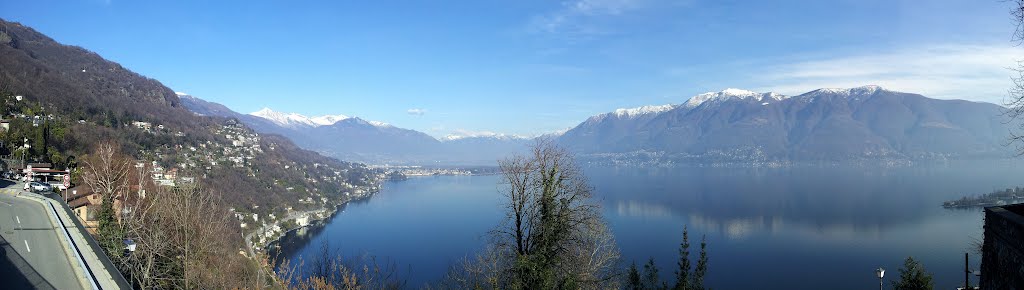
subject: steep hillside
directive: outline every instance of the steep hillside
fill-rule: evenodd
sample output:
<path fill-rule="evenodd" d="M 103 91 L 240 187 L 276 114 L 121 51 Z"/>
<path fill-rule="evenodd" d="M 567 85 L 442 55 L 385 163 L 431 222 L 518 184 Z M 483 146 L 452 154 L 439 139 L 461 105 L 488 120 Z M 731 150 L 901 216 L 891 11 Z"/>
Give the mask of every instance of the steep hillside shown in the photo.
<path fill-rule="evenodd" d="M 155 80 L 147 78 L 130 71 L 118 64 L 106 60 L 94 53 L 79 47 L 63 45 L 46 36 L 20 24 L 0 20 L 0 83 L 5 91 L 23 94 L 29 102 L 43 102 L 63 113 L 76 117 L 106 118 L 119 120 L 126 119 L 145 121 L 159 121 L 173 128 L 192 127 L 210 122 L 191 117 L 173 92 Z"/>
<path fill-rule="evenodd" d="M 360 164 L 339 161 L 297 148 L 288 139 L 260 134 L 232 120 L 220 117 L 197 116 L 183 106 L 177 94 L 157 81 L 137 74 L 80 47 L 63 45 L 26 26 L 0 20 L 0 89 L 6 105 L 7 118 L 14 119 L 12 131 L 5 135 L 4 152 L 11 152 L 22 144 L 13 140 L 29 139 L 34 144 L 25 155 L 29 159 L 74 166 L 73 157 L 90 153 L 96 143 L 111 141 L 119 143 L 128 154 L 141 161 L 152 161 L 155 168 L 180 170 L 182 176 L 196 177 L 209 189 L 223 194 L 235 210 L 263 215 L 273 213 L 283 216 L 289 209 L 317 208 L 342 202 L 353 197 L 356 192 L 368 193 L 378 186 L 379 173 Z M 23 96 L 20 101 L 13 96 Z"/>

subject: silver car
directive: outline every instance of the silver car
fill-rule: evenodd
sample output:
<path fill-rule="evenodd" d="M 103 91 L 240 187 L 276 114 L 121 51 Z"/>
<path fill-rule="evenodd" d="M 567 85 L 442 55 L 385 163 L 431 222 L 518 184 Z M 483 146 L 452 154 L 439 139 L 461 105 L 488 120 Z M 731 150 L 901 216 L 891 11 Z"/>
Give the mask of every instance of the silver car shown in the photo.
<path fill-rule="evenodd" d="M 27 187 L 28 187 L 30 191 L 35 192 L 45 192 L 52 191 L 52 186 L 46 183 L 34 182 L 30 182 Z"/>

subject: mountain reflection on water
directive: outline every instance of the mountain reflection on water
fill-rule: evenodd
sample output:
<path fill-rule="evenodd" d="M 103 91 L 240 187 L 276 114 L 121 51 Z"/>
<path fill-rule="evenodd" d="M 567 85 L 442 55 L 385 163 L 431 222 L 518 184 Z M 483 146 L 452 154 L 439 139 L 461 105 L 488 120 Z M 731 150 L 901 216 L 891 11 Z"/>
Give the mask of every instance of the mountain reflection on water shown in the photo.
<path fill-rule="evenodd" d="M 722 168 L 652 168 L 595 167 L 585 168 L 623 255 L 623 267 L 635 260 L 640 265 L 653 256 L 667 279 L 674 270 L 683 226 L 688 226 L 693 240 L 706 235 L 710 260 L 707 284 L 718 289 L 769 288 L 769 284 L 799 289 L 861 289 L 878 286 L 872 270 L 880 266 L 895 271 L 907 255 L 919 258 L 936 277 L 936 288 L 950 288 L 962 281 L 963 253 L 973 251 L 972 243 L 982 238 L 980 209 L 950 211 L 941 207 L 942 201 L 1003 188 L 1024 185 L 1024 166 L 1015 160 L 995 162 L 968 162 L 900 168 L 866 167 Z M 370 254 L 389 258 L 397 263 L 413 287 L 439 278 L 450 264 L 483 247 L 486 235 L 504 216 L 499 207 L 500 176 L 457 177 L 427 177 L 386 184 L 381 193 L 367 201 L 351 204 L 321 227 L 308 229 L 304 235 L 292 234 L 282 241 L 281 256 L 290 258 L 314 256 L 320 243 L 327 242 L 349 255 Z M 977 267 L 979 261 L 972 252 L 971 267 Z"/>

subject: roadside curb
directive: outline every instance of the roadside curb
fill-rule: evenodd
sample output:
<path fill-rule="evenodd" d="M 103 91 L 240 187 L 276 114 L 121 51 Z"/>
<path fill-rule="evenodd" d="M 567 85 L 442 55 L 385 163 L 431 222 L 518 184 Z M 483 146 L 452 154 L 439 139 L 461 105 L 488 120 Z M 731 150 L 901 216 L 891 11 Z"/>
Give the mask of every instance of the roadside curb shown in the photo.
<path fill-rule="evenodd" d="M 71 265 L 78 269 L 85 276 L 76 275 L 80 284 L 85 288 L 90 286 L 93 289 L 100 289 L 96 284 L 93 275 L 78 251 L 74 250 L 74 244 L 67 230 L 63 225 L 49 201 L 49 200 L 34 193 L 24 194 L 20 191 L 6 188 L 2 190 L 7 193 L 13 190 L 16 197 L 36 202 L 43 206 L 52 225 L 60 228 L 58 236 L 60 237 L 59 241 L 67 257 L 74 257 L 77 263 Z"/>
<path fill-rule="evenodd" d="M 81 285 L 86 289 L 132 289 L 132 287 L 106 255 L 98 244 L 88 233 L 83 225 L 66 204 L 62 203 L 60 197 L 48 196 L 26 191 L 16 188 L 0 188 L 0 194 L 9 194 L 21 199 L 30 200 L 41 204 L 55 229 L 66 255 L 77 260 L 78 265 L 71 265 L 81 271 L 82 275 L 76 274 Z"/>

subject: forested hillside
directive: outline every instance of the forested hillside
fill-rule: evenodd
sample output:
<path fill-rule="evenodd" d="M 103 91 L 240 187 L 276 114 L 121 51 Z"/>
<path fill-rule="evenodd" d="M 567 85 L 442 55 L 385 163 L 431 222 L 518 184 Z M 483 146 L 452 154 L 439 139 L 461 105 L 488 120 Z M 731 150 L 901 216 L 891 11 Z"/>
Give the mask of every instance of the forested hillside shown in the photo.
<path fill-rule="evenodd" d="M 28 27 L 0 20 L 0 86 L 6 97 L 23 96 L 21 102 L 8 97 L 5 101 L 9 109 L 24 114 L 29 120 L 36 115 L 48 117 L 49 138 L 30 138 L 30 142 L 39 142 L 40 146 L 32 146 L 29 155 L 35 160 L 66 164 L 66 156 L 78 156 L 89 153 L 93 145 L 101 141 L 116 141 L 134 158 L 156 160 L 160 166 L 169 169 L 180 165 L 185 155 L 204 155 L 200 159 L 217 159 L 211 147 L 232 147 L 233 140 L 226 138 L 226 128 L 236 127 L 244 134 L 256 134 L 243 125 L 225 118 L 196 116 L 183 106 L 174 92 L 157 81 L 137 74 L 80 47 L 63 45 Z M 264 152 L 247 160 L 252 167 L 222 166 L 200 166 L 202 162 L 193 162 L 195 173 L 235 179 L 233 186 L 218 186 L 224 182 L 211 182 L 210 187 L 247 195 L 252 202 L 274 204 L 295 199 L 295 194 L 286 194 L 286 189 L 332 193 L 340 192 L 339 184 L 371 186 L 374 174 L 363 165 L 339 161 L 297 148 L 287 139 L 264 134 L 258 141 Z M 6 140 L 20 140 L 18 134 L 33 137 L 31 132 L 16 132 Z M 152 128 L 138 127 L 135 122 L 149 123 Z M 183 152 L 190 148 L 202 148 L 193 154 Z M 6 142 L 8 153 L 14 144 Z M 276 202 L 262 201 L 264 196 Z M 48 139 L 45 147 L 40 139 Z M 275 184 L 266 180 L 279 180 Z"/>
<path fill-rule="evenodd" d="M 83 185 L 80 160 L 94 157 L 97 144 L 117 144 L 135 166 L 154 179 L 165 179 L 164 188 L 169 184 L 198 183 L 203 195 L 216 196 L 233 215 L 218 236 L 228 239 L 227 247 L 215 253 L 235 256 L 244 245 L 239 237 L 257 230 L 262 237 L 275 235 L 290 213 L 330 208 L 351 199 L 369 195 L 377 189 L 382 174 L 361 164 L 340 161 L 298 148 L 289 140 L 280 136 L 259 134 L 234 119 L 196 115 L 183 107 L 174 92 L 157 81 L 140 75 L 83 48 L 64 45 L 22 24 L 0 20 L 0 99 L 5 104 L 4 119 L 10 120 L 11 129 L 4 134 L 0 154 L 27 161 L 52 162 L 57 167 L 71 169 L 75 184 Z M 229 283 L 222 279 L 214 288 L 246 285 Z M 211 256 L 210 262 L 220 258 Z"/>

